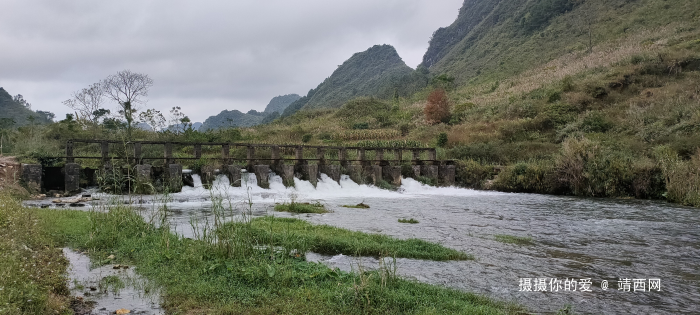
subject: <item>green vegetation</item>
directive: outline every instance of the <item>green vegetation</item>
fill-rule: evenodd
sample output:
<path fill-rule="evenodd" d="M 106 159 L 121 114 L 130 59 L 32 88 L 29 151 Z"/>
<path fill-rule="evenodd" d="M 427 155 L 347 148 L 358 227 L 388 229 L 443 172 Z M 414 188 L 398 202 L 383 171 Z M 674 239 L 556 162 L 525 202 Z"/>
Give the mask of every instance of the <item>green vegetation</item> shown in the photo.
<path fill-rule="evenodd" d="M 275 206 L 275 210 L 280 212 L 303 213 L 328 213 L 329 211 L 325 209 L 325 206 L 319 202 L 313 204 L 309 203 L 302 203 L 296 202 L 293 200 L 289 203 L 279 204 Z"/>
<path fill-rule="evenodd" d="M 324 254 L 333 255 L 340 254 L 358 256 L 370 256 L 385 255 L 401 258 L 427 259 L 440 261 L 451 260 L 465 260 L 473 258 L 465 253 L 417 239 L 399 240 L 380 234 L 371 234 L 360 232 L 356 232 L 325 225 L 312 225 L 302 220 L 287 218 L 265 217 L 251 220 L 249 227 L 244 223 L 229 223 L 222 229 L 223 233 L 234 230 L 238 231 L 250 227 L 245 233 L 250 233 L 254 239 L 263 240 L 271 245 L 284 247 L 290 250 L 297 249 L 301 253 L 308 251 Z"/>
<path fill-rule="evenodd" d="M 266 114 L 252 110 L 247 113 L 243 113 L 237 110 L 224 110 L 215 116 L 211 116 L 205 120 L 200 128 L 201 131 L 213 130 L 216 129 L 240 127 L 248 127 L 257 125 L 262 123 L 263 120 L 266 116 Z"/>
<path fill-rule="evenodd" d="M 0 133 L 4 130 L 22 126 L 45 124 L 50 122 L 53 117 L 52 113 L 40 111 L 36 111 L 31 110 L 31 105 L 27 101 L 23 99 L 22 95 L 11 96 L 6 90 L 0 87 Z"/>
<path fill-rule="evenodd" d="M 268 115 L 276 111 L 278 114 L 282 114 L 287 107 L 292 103 L 296 101 L 302 97 L 294 93 L 282 96 L 277 96 L 271 99 L 271 100 L 265 108 L 264 113 Z"/>
<path fill-rule="evenodd" d="M 23 208 L 17 200 L 4 192 L 0 192 L 0 289 L 0 314 L 69 314 L 69 293 L 66 284 L 65 272 L 68 264 L 59 246 L 44 229 L 47 222 L 40 220 L 36 210 Z"/>
<path fill-rule="evenodd" d="M 523 237 L 501 234 L 496 234 L 498 235 L 494 235 L 495 240 L 496 240 L 503 243 L 521 245 L 533 245 L 533 239 L 530 237 Z"/>
<path fill-rule="evenodd" d="M 16 199 L 2 198 L 0 231 L 4 236 L 0 244 L 14 248 L 0 252 L 6 259 L 1 260 L 2 272 L 13 271 L 0 278 L 5 292 L 26 292 L 0 307 L 20 307 L 19 313 L 39 314 L 70 311 L 60 307 L 50 288 L 65 288 L 65 279 L 61 275 L 66 266 L 60 255 L 60 250 L 52 249 L 53 256 L 32 260 L 33 253 L 23 248 L 18 241 L 22 237 L 14 229 L 27 231 L 31 237 L 22 239 L 26 245 L 36 251 L 44 251 L 44 244 L 61 244 L 88 251 L 94 261 L 135 265 L 139 273 L 162 288 L 165 310 L 175 313 L 205 312 L 210 313 L 273 313 L 312 314 L 327 313 L 360 314 L 388 313 L 513 314 L 523 310 L 519 307 L 490 300 L 476 295 L 397 278 L 395 265 L 383 263 L 378 270 L 347 273 L 304 261 L 303 254 L 308 250 L 329 254 L 373 255 L 433 259 L 469 259 L 464 253 L 419 240 L 396 240 L 386 236 L 361 233 L 325 226 L 314 226 L 301 220 L 267 217 L 250 220 L 247 215 L 237 222 L 223 223 L 221 204 L 215 202 L 215 230 L 197 229 L 194 240 L 172 234 L 162 211 L 152 220 L 161 222 L 158 227 L 146 222 L 140 214 L 128 207 L 116 206 L 105 212 L 58 211 L 22 208 Z M 123 285 L 118 278 L 109 277 L 101 280 L 101 286 L 113 288 Z M 42 262 L 42 268 L 51 266 L 53 272 L 44 273 L 40 267 L 26 264 L 33 261 Z M 29 240 L 43 234 L 37 245 Z M 40 286 L 51 282 L 54 286 Z M 8 295 L 0 294 L 4 300 Z"/>
<path fill-rule="evenodd" d="M 412 218 L 408 219 L 399 219 L 398 222 L 400 223 L 415 224 L 419 223 L 419 221 Z"/>
<path fill-rule="evenodd" d="M 370 206 L 363 203 L 360 203 L 356 205 L 343 205 L 342 207 L 348 208 L 365 209 L 369 209 L 370 207 Z"/>

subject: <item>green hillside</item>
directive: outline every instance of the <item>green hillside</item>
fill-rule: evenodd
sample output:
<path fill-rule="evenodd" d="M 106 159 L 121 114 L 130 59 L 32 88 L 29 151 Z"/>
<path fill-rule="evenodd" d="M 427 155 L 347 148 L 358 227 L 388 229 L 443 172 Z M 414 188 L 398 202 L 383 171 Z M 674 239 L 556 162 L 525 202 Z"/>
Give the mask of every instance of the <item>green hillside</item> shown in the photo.
<path fill-rule="evenodd" d="M 271 100 L 265 108 L 264 113 L 269 114 L 276 112 L 281 115 L 287 107 L 294 102 L 301 98 L 301 96 L 294 94 L 287 94 L 289 95 L 277 96 L 271 99 Z"/>
<path fill-rule="evenodd" d="M 249 127 L 257 125 L 261 123 L 265 117 L 265 114 L 252 110 L 246 113 L 243 113 L 237 110 L 225 110 L 215 116 L 211 116 L 204 121 L 198 131 L 216 130 L 217 129 L 239 127 Z"/>
<path fill-rule="evenodd" d="M 50 119 L 43 113 L 37 113 L 13 100 L 13 98 L 4 88 L 0 87 L 0 118 L 2 121 L 2 125 L 0 128 L 17 127 L 27 125 L 32 123 L 37 124 L 42 124 L 50 122 Z"/>
<path fill-rule="evenodd" d="M 301 109 L 338 108 L 351 99 L 362 97 L 376 97 L 384 99 L 389 99 L 395 96 L 407 96 L 426 86 L 427 78 L 406 65 L 393 47 L 389 45 L 375 45 L 367 50 L 355 54 L 336 69 L 333 74 L 321 83 L 317 88 L 313 89 L 304 97 L 291 104 L 282 116 L 288 116 Z"/>
<path fill-rule="evenodd" d="M 434 75 L 445 74 L 456 79 L 457 83 L 479 82 L 506 78 L 551 61 L 563 55 L 587 52 L 594 46 L 618 40 L 624 40 L 643 32 L 676 33 L 690 30 L 678 29 L 678 24 L 684 22 L 698 23 L 700 16 L 700 2 L 693 0 L 666 1 L 662 0 L 612 0 L 604 1 L 580 0 L 465 0 L 457 20 L 451 25 L 435 32 L 422 64 Z"/>

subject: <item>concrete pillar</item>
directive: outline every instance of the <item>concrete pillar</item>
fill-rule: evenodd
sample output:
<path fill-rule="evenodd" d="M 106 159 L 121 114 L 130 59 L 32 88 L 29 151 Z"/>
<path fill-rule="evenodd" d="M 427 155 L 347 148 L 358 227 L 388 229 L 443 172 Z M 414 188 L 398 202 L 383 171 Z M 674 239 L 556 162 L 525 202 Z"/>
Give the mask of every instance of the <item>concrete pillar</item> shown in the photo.
<path fill-rule="evenodd" d="M 269 184 L 270 166 L 268 165 L 255 165 L 254 168 L 254 172 L 257 179 L 258 186 L 262 188 L 269 188 Z"/>
<path fill-rule="evenodd" d="M 421 176 L 431 179 L 435 180 L 436 183 L 438 179 L 438 166 L 434 165 L 421 165 L 421 171 L 420 169 Z"/>
<path fill-rule="evenodd" d="M 66 146 L 66 162 L 69 163 L 74 163 L 73 153 L 74 145 L 73 141 L 67 141 Z"/>
<path fill-rule="evenodd" d="M 172 193 L 177 193 L 182 191 L 183 184 L 182 173 L 182 165 L 178 164 L 170 164 L 165 172 L 165 177 L 167 181 L 168 191 Z"/>
<path fill-rule="evenodd" d="M 384 157 L 384 150 L 382 149 L 376 149 L 375 152 L 375 157 L 374 162 L 375 165 L 379 165 L 381 166 L 385 164 Z"/>
<path fill-rule="evenodd" d="M 320 172 L 325 174 L 335 181 L 338 182 L 340 181 L 341 173 L 341 169 L 340 165 L 321 165 L 320 167 L 319 165 Z"/>
<path fill-rule="evenodd" d="M 230 164 L 230 146 L 229 144 L 225 144 L 223 145 L 222 146 L 222 169 L 224 169 L 225 171 L 226 167 Z"/>
<path fill-rule="evenodd" d="M 152 166 L 148 164 L 141 165 L 136 165 L 136 187 L 135 192 L 142 194 L 148 194 L 153 192 L 151 188 L 153 183 L 152 180 Z"/>
<path fill-rule="evenodd" d="M 345 167 L 346 174 L 347 173 L 352 181 L 358 184 L 363 184 L 365 183 L 365 179 L 364 179 L 362 166 L 358 165 L 349 165 Z"/>
<path fill-rule="evenodd" d="M 419 150 L 412 150 L 412 164 L 415 165 L 421 165 L 422 163 L 422 161 L 420 159 L 420 155 L 421 151 Z"/>
<path fill-rule="evenodd" d="M 342 167 L 346 167 L 348 166 L 347 155 L 347 150 L 346 148 L 343 148 L 339 149 L 339 156 L 340 164 Z"/>
<path fill-rule="evenodd" d="M 395 156 L 397 163 L 397 164 L 401 164 L 403 159 L 403 150 L 401 149 L 396 149 L 395 152 Z"/>
<path fill-rule="evenodd" d="M 196 159 L 200 159 L 201 158 L 202 150 L 201 144 L 195 144 L 194 147 L 194 156 Z"/>
<path fill-rule="evenodd" d="M 402 177 L 401 174 L 401 167 L 399 166 L 388 166 L 388 165 L 382 167 L 382 178 L 386 181 L 395 186 L 400 186 Z"/>
<path fill-rule="evenodd" d="M 229 179 L 230 183 L 231 186 L 236 187 L 241 187 L 242 183 L 241 178 L 241 167 L 238 165 L 227 165 L 225 169 L 226 174 Z"/>
<path fill-rule="evenodd" d="M 293 187 L 294 185 L 294 177 L 295 173 L 294 169 L 294 165 L 290 165 L 282 164 L 278 166 L 279 174 L 282 178 L 283 180 L 283 184 L 287 187 Z"/>
<path fill-rule="evenodd" d="M 456 170 L 456 166 L 454 165 L 440 165 L 442 166 L 438 166 L 438 181 L 440 185 L 447 186 L 453 186 L 455 183 Z"/>
<path fill-rule="evenodd" d="M 437 161 L 436 150 L 437 149 L 429 149 L 428 152 L 428 159 L 432 165 L 438 165 L 439 163 L 439 161 Z"/>
<path fill-rule="evenodd" d="M 369 174 L 369 179 L 371 179 L 372 184 L 376 185 L 381 179 L 382 181 L 382 167 L 377 165 L 371 165 L 373 166 L 368 166 L 364 168 L 365 170 L 365 174 Z"/>
<path fill-rule="evenodd" d="M 80 191 L 80 165 L 76 163 L 66 163 L 64 168 L 65 188 L 65 192 L 68 194 L 74 193 Z"/>
<path fill-rule="evenodd" d="M 365 166 L 369 166 L 370 162 L 366 160 L 366 150 L 363 148 L 359 149 L 358 148 L 358 152 L 360 163 L 360 165 Z"/>
<path fill-rule="evenodd" d="M 135 143 L 134 144 L 134 155 L 135 163 L 138 164 L 142 164 L 142 158 L 141 160 L 142 154 L 142 144 L 139 142 Z"/>
<path fill-rule="evenodd" d="M 254 170 L 253 166 L 255 165 L 255 159 L 254 161 L 255 155 L 255 147 L 251 146 L 248 146 L 247 149 L 247 168 L 249 171 Z"/>
<path fill-rule="evenodd" d="M 269 149 L 271 149 L 271 160 L 272 158 L 271 166 L 274 171 L 275 169 L 275 172 L 279 172 L 279 168 L 281 164 L 281 159 L 280 150 L 279 146 L 273 146 Z"/>
<path fill-rule="evenodd" d="M 164 151 L 165 165 L 168 165 L 173 164 L 172 153 L 172 143 L 165 143 L 164 147 Z"/>
<path fill-rule="evenodd" d="M 317 148 L 317 151 L 316 156 L 318 160 L 318 165 L 324 165 L 326 164 L 325 153 L 325 148 Z"/>
<path fill-rule="evenodd" d="M 107 162 L 109 161 L 109 143 L 106 141 L 102 141 L 101 144 L 101 151 L 102 161 L 106 163 Z"/>
<path fill-rule="evenodd" d="M 21 176 L 22 182 L 27 189 L 31 194 L 37 194 L 41 193 L 42 187 L 42 166 L 39 164 L 21 164 Z"/>
<path fill-rule="evenodd" d="M 318 165 L 314 165 L 312 164 L 310 165 L 304 165 L 302 168 L 302 179 L 305 180 L 309 181 L 312 185 L 316 186 L 318 179 Z"/>
<path fill-rule="evenodd" d="M 209 165 L 205 165 L 201 167 L 200 174 L 201 180 L 204 188 L 209 189 L 210 189 L 215 179 L 215 169 L 213 166 Z"/>
<path fill-rule="evenodd" d="M 419 165 L 412 165 L 413 173 L 414 178 L 421 176 L 421 166 Z"/>

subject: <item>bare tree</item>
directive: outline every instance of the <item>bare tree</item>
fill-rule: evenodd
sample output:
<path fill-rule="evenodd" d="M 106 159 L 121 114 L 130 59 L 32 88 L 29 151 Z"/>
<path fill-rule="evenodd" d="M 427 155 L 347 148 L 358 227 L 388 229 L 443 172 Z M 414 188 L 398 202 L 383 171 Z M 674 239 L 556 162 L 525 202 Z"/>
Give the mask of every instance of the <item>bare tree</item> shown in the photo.
<path fill-rule="evenodd" d="M 128 70 L 124 70 L 108 77 L 102 82 L 107 96 L 119 104 L 119 114 L 123 116 L 127 123 L 127 134 L 128 140 L 132 140 L 132 132 L 134 121 L 134 114 L 138 112 L 137 104 L 143 104 L 146 102 L 145 98 L 147 97 L 149 88 L 153 85 L 153 80 L 145 74 L 135 73 Z"/>
<path fill-rule="evenodd" d="M 95 126 L 99 123 L 99 119 L 102 115 L 100 110 L 105 110 L 102 108 L 105 98 L 104 99 L 105 93 L 103 85 L 100 83 L 95 83 L 86 88 L 85 88 L 72 94 L 72 98 L 63 102 L 64 105 L 76 111 L 77 119 L 88 122 Z"/>
<path fill-rule="evenodd" d="M 600 8 L 596 6 L 596 3 L 592 1 L 580 0 L 571 0 L 577 6 L 579 6 L 574 20 L 578 28 L 581 33 L 585 34 L 587 43 L 586 44 L 588 53 L 592 53 L 593 49 L 593 34 L 596 22 L 598 21 L 598 17 L 597 13 Z"/>

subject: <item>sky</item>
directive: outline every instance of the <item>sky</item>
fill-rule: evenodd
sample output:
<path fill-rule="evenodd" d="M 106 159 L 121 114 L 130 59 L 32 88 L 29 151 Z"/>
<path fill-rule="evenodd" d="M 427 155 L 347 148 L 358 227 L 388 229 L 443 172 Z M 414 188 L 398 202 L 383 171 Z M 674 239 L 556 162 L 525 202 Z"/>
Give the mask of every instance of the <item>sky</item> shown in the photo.
<path fill-rule="evenodd" d="M 269 0 L 203 1 L 165 0 L 131 0 L 109 1 L 79 0 L 3 0 L 0 12 L 0 85 L 12 95 L 21 94 L 32 105 L 32 109 L 51 111 L 60 119 L 72 111 L 61 103 L 75 92 L 122 70 L 146 74 L 154 81 L 144 108 L 160 109 L 166 116 L 172 106 L 178 106 L 194 121 L 201 121 L 224 110 L 263 110 L 272 97 L 294 93 L 303 95 L 329 77 L 336 68 L 355 53 L 378 44 L 393 45 L 407 65 L 414 68 L 421 62 L 432 33 L 440 27 L 448 26 L 455 20 L 463 0 Z M 108 102 L 106 108 L 116 109 L 116 103 Z"/>

